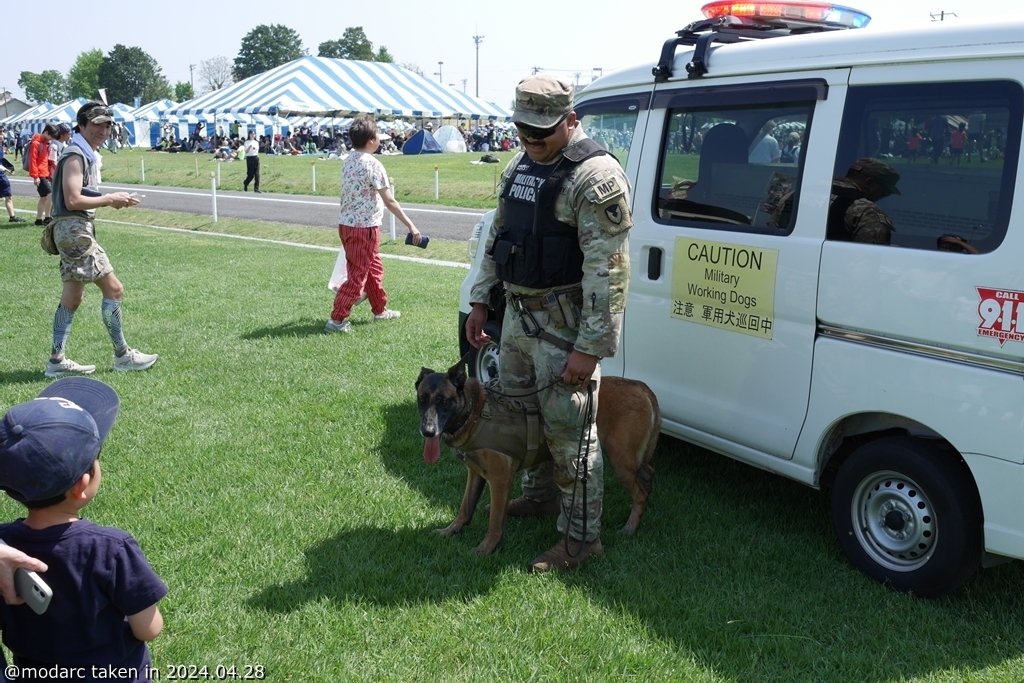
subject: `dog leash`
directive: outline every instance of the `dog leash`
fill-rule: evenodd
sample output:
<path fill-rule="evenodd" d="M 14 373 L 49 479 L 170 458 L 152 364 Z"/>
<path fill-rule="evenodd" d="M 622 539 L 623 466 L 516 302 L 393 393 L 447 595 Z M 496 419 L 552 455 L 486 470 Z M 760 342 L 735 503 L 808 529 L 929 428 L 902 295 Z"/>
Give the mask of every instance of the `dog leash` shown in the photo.
<path fill-rule="evenodd" d="M 576 471 L 564 535 L 564 542 L 567 557 L 577 557 L 584 547 L 587 530 L 587 484 L 589 477 L 588 465 L 589 449 L 593 426 L 593 383 L 588 383 L 585 417 L 587 424 L 586 435 L 581 428 L 578 450 L 578 463 Z M 571 551 L 570 534 L 572 512 L 575 508 L 575 502 L 577 491 L 582 482 L 582 536 L 578 553 Z"/>

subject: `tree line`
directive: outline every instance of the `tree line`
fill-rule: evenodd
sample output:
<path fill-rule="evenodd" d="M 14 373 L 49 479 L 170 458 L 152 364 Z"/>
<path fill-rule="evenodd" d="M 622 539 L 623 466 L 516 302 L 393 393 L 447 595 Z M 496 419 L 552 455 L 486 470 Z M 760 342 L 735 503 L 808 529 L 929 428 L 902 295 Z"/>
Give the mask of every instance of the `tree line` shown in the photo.
<path fill-rule="evenodd" d="M 105 89 L 107 101 L 130 103 L 137 97 L 144 103 L 166 98 L 181 102 L 193 98 L 197 94 L 191 81 L 170 84 L 156 60 L 140 47 L 116 44 L 107 54 L 97 48 L 80 53 L 66 75 L 51 68 L 38 73 L 22 70 L 18 82 L 29 101 L 61 103 L 76 97 L 96 98 L 99 89 Z M 278 24 L 255 26 L 242 40 L 238 53 L 232 62 L 225 57 L 215 57 L 201 61 L 198 66 L 200 93 L 213 91 L 307 55 L 299 34 L 289 27 Z M 385 46 L 375 48 L 361 27 L 348 27 L 339 40 L 326 41 L 319 44 L 316 56 L 366 61 L 393 62 L 393 58 Z"/>

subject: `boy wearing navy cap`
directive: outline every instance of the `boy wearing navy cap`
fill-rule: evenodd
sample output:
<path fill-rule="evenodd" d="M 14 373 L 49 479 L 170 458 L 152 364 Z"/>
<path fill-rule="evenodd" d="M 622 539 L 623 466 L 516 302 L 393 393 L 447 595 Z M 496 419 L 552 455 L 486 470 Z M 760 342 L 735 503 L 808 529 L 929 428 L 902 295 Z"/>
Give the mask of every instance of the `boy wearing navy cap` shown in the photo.
<path fill-rule="evenodd" d="M 75 376 L 52 383 L 34 400 L 11 407 L 0 424 L 0 488 L 28 509 L 26 518 L 0 526 L 0 539 L 49 565 L 43 577 L 54 593 L 47 612 L 38 616 L 25 605 L 0 604 L 3 641 L 13 655 L 20 680 L 32 680 L 32 670 L 44 671 L 56 666 L 76 680 L 110 679 L 110 671 L 132 674 L 117 680 L 150 680 L 151 660 L 146 642 L 160 634 L 164 621 L 157 605 L 168 589 L 149 565 L 134 538 L 126 532 L 81 519 L 79 511 L 95 497 L 101 481 L 99 452 L 116 418 L 120 404 L 115 390 L 100 381 Z"/>

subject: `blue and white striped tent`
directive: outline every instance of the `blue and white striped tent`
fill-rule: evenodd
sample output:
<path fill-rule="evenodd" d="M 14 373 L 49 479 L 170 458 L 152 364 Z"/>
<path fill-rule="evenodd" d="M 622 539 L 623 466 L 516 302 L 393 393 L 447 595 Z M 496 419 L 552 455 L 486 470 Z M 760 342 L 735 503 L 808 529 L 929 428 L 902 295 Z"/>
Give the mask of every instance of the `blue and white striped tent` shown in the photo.
<path fill-rule="evenodd" d="M 63 103 L 43 112 L 37 114 L 30 118 L 21 119 L 22 127 L 36 133 L 40 132 L 47 123 L 65 123 L 71 126 L 75 125 L 78 110 L 84 104 L 90 101 L 82 96 Z"/>
<path fill-rule="evenodd" d="M 47 101 L 44 101 L 25 111 L 0 120 L 0 124 L 7 126 L 22 123 L 33 120 L 38 117 L 53 109 L 57 106 Z"/>
<path fill-rule="evenodd" d="M 276 115 L 286 117 L 306 115 L 319 116 L 350 116 L 362 113 L 401 117 L 462 117 L 474 119 L 509 120 L 512 113 L 501 106 L 480 100 L 392 63 L 372 62 L 315 57 L 304 57 L 168 109 L 168 114 L 239 113 Z"/>
<path fill-rule="evenodd" d="M 133 111 L 136 144 L 144 145 L 147 141 L 151 147 L 159 143 L 161 135 L 161 120 L 163 112 L 177 105 L 177 103 L 169 99 L 160 99 L 138 107 Z"/>
<path fill-rule="evenodd" d="M 139 107 L 133 111 L 133 115 L 136 121 L 142 120 L 152 122 L 157 122 L 161 120 L 161 116 L 163 112 L 176 106 L 177 103 L 169 99 L 156 100 L 145 105 Z"/>

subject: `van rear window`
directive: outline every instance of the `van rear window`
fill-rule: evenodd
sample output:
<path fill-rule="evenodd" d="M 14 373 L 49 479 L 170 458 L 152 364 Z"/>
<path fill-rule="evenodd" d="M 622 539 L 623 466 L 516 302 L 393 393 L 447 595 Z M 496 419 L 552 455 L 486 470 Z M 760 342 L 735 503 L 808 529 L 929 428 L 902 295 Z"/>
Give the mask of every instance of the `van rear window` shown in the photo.
<path fill-rule="evenodd" d="M 850 87 L 847 99 L 834 172 L 836 178 L 857 176 L 858 161 L 877 177 L 865 180 L 895 190 L 873 200 L 892 224 L 888 241 L 862 238 L 868 233 L 884 233 L 870 226 L 861 231 L 856 210 L 844 217 L 829 213 L 829 238 L 856 241 L 875 241 L 907 248 L 982 253 L 996 249 L 1006 234 L 1016 180 L 1022 123 L 1022 91 L 1019 83 L 1007 81 L 978 82 L 950 82 Z M 833 205 L 836 209 L 836 194 L 849 193 L 838 201 L 845 206 L 857 201 L 856 190 L 833 190 Z"/>

